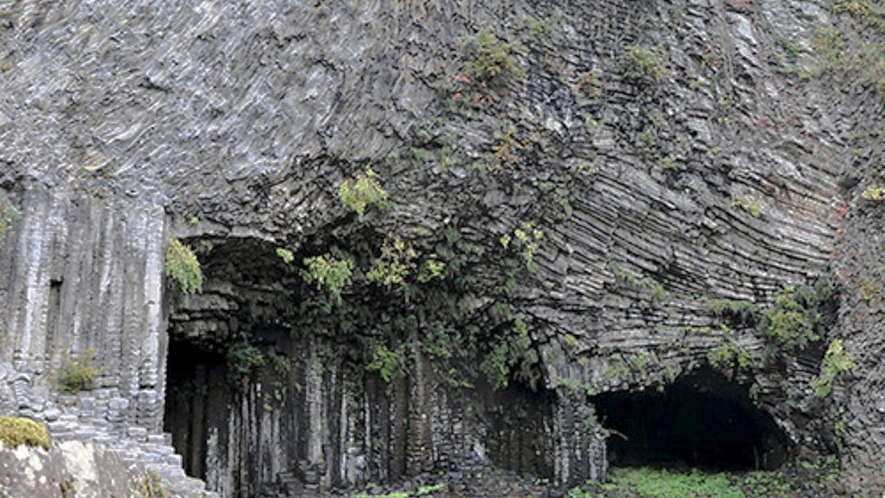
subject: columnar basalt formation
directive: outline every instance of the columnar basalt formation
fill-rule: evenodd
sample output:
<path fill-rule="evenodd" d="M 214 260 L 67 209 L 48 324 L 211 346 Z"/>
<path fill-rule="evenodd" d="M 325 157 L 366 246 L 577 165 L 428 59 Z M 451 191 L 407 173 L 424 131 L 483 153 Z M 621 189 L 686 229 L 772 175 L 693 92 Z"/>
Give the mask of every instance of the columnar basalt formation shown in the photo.
<path fill-rule="evenodd" d="M 854 13 L 814 0 L 723 1 L 423 2 L 338 0 L 319 4 L 216 2 L 13 2 L 1 6 L 0 200 L 20 208 L 0 255 L 0 360 L 11 366 L 0 392 L 2 411 L 67 422 L 106 429 L 114 439 L 171 437 L 186 469 L 224 496 L 250 496 L 290 482 L 322 488 L 393 479 L 451 465 L 498 465 L 570 484 L 605 475 L 605 422 L 594 415 L 593 405 L 610 406 L 607 396 L 680 386 L 699 372 L 714 371 L 754 414 L 783 457 L 838 453 L 857 474 L 857 487 L 881 487 L 882 417 L 878 329 L 878 203 L 860 195 L 875 180 L 880 102 L 869 79 L 856 83 L 829 55 L 859 54 L 870 29 L 858 35 Z M 171 237 L 195 249 L 206 278 L 202 294 L 185 294 L 164 276 L 164 256 Z M 85 407 L 58 393 L 56 374 L 66 358 L 92 357 L 99 373 Z M 858 366 L 833 378 L 829 392 L 813 389 L 827 346 L 841 339 Z M 342 200 L 360 177 L 375 179 L 387 198 L 356 210 Z M 338 293 L 311 276 L 308 259 L 351 265 Z M 517 400 L 518 414 L 501 410 L 502 398 Z"/>

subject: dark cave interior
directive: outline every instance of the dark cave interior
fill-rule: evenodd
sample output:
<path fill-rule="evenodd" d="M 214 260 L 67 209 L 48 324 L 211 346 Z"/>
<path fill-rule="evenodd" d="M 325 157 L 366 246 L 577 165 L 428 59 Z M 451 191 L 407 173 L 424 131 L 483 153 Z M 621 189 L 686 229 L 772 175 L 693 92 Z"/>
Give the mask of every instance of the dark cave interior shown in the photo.
<path fill-rule="evenodd" d="M 712 471 L 774 469 L 786 460 L 789 450 L 786 436 L 777 426 L 769 414 L 752 404 L 746 387 L 731 381 L 713 370 L 701 369 L 678 379 L 661 393 L 651 391 L 606 393 L 595 396 L 595 404 L 600 421 L 612 433 L 608 440 L 609 462 L 615 466 L 633 466 L 694 467 Z"/>

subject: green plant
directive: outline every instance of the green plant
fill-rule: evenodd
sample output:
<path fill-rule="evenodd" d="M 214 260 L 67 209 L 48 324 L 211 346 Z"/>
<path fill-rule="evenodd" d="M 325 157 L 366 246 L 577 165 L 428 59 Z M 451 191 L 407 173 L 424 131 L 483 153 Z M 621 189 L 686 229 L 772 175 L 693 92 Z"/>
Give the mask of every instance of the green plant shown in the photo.
<path fill-rule="evenodd" d="M 418 273 L 417 280 L 422 283 L 426 283 L 435 279 L 440 280 L 445 279 L 445 272 L 446 264 L 433 256 L 426 260 L 425 260 Z"/>
<path fill-rule="evenodd" d="M 642 380 L 648 376 L 648 370 L 649 366 L 657 362 L 657 358 L 653 352 L 646 351 L 642 351 L 628 357 L 627 362 L 630 367 L 631 371 L 635 372 Z"/>
<path fill-rule="evenodd" d="M 179 289 L 186 294 L 201 293 L 204 279 L 200 264 L 194 252 L 189 246 L 182 244 L 180 240 L 173 238 L 166 253 L 165 262 L 165 267 L 166 275 L 178 283 Z"/>
<path fill-rule="evenodd" d="M 230 347 L 227 354 L 228 362 L 228 371 L 231 377 L 231 381 L 233 385 L 239 392 L 244 393 L 248 390 L 253 371 L 266 363 L 264 356 L 258 348 L 244 341 L 236 344 Z"/>
<path fill-rule="evenodd" d="M 755 303 L 747 300 L 715 299 L 709 299 L 706 304 L 708 309 L 713 316 L 725 319 L 730 326 L 753 325 L 758 322 L 758 309 Z"/>
<path fill-rule="evenodd" d="M 506 233 L 499 238 L 499 242 L 504 249 L 508 249 L 514 240 L 518 241 L 521 251 L 522 258 L 528 271 L 534 271 L 535 267 L 534 258 L 538 248 L 538 244 L 544 237 L 543 231 L 534 227 L 534 223 L 530 222 L 522 222 L 519 228 L 514 229 L 513 234 Z"/>
<path fill-rule="evenodd" d="M 67 394 L 75 394 L 80 391 L 93 389 L 96 377 L 101 373 L 102 369 L 94 367 L 92 363 L 93 354 L 93 350 L 86 350 L 77 358 L 72 358 L 68 355 L 64 355 L 61 360 L 61 365 L 57 373 L 57 381 L 60 390 Z"/>
<path fill-rule="evenodd" d="M 707 306 L 710 312 L 716 316 L 724 316 L 741 314 L 745 313 L 750 314 L 756 313 L 757 309 L 755 303 L 747 300 L 715 299 L 711 299 L 707 301 Z"/>
<path fill-rule="evenodd" d="M 554 384 L 555 388 L 565 388 L 569 396 L 573 398 L 589 397 L 596 394 L 596 390 L 593 385 L 587 382 L 580 382 L 574 379 L 562 377 L 557 377 Z M 595 424 L 595 417 L 591 417 L 594 424 Z"/>
<path fill-rule="evenodd" d="M 291 251 L 284 248 L 276 248 L 276 254 L 285 262 L 283 263 L 289 264 L 293 262 L 295 258 L 294 254 Z"/>
<path fill-rule="evenodd" d="M 623 66 L 624 76 L 635 84 L 646 86 L 660 82 L 663 76 L 665 63 L 662 51 L 657 47 L 648 47 L 636 45 L 628 45 L 626 51 Z"/>
<path fill-rule="evenodd" d="M 672 171 L 678 171 L 678 167 L 676 163 L 676 159 L 671 156 L 668 156 L 661 159 L 661 168 L 665 170 Z"/>
<path fill-rule="evenodd" d="M 371 268 L 366 275 L 369 280 L 383 285 L 389 288 L 397 286 L 407 295 L 409 290 L 408 278 L 417 268 L 417 253 L 411 245 L 395 234 L 389 233 L 381 247 L 381 256 L 373 260 Z"/>
<path fill-rule="evenodd" d="M 359 218 L 362 219 L 368 206 L 383 204 L 388 199 L 388 195 L 378 181 L 378 175 L 368 166 L 365 172 L 358 174 L 356 178 L 344 180 L 339 188 L 338 195 L 340 200 L 349 208 L 356 212 Z"/>
<path fill-rule="evenodd" d="M 779 42 L 786 55 L 789 62 L 794 63 L 798 60 L 801 54 L 802 50 L 801 46 L 797 43 L 789 39 L 785 38 L 781 38 Z"/>
<path fill-rule="evenodd" d="M 821 364 L 821 371 L 819 376 L 812 381 L 812 386 L 815 396 L 819 399 L 825 399 L 832 391 L 833 385 L 839 376 L 853 371 L 856 367 L 853 357 L 850 353 L 845 350 L 841 339 L 834 339 L 829 345 Z"/>
<path fill-rule="evenodd" d="M 392 351 L 384 343 L 376 342 L 371 350 L 372 357 L 366 367 L 367 371 L 377 371 L 385 382 L 390 383 L 392 379 L 404 377 L 406 371 L 406 367 L 404 355 L 402 350 Z"/>
<path fill-rule="evenodd" d="M 28 419 L 15 417 L 0 416 L 0 440 L 7 448 L 14 449 L 21 445 L 37 446 L 49 451 L 49 433 L 44 425 Z"/>
<path fill-rule="evenodd" d="M 817 289 L 807 286 L 788 287 L 781 293 L 776 295 L 773 306 L 764 312 L 761 320 L 760 327 L 761 332 L 778 346 L 787 350 L 803 349 L 811 343 L 818 341 L 822 335 L 820 328 L 821 316 L 818 306 L 820 299 Z"/>
<path fill-rule="evenodd" d="M 645 150 L 649 150 L 654 140 L 654 129 L 650 127 L 637 134 L 637 138 L 640 143 L 641 148 Z"/>
<path fill-rule="evenodd" d="M 516 318 L 509 329 L 509 333 L 499 337 L 497 341 L 492 347 L 480 365 L 480 370 L 494 389 L 499 389 L 507 387 L 514 369 L 520 367 L 519 376 L 531 384 L 535 383 L 529 369 L 538 361 L 537 355 L 531 348 L 531 341 L 528 334 L 528 324 L 520 318 Z M 502 319 L 508 319 L 512 316 L 508 306 L 504 313 L 497 312 Z"/>
<path fill-rule="evenodd" d="M 422 496 L 434 493 L 446 489 L 447 486 L 447 482 L 442 482 L 432 485 L 428 485 L 422 486 L 416 491 L 416 496 Z"/>
<path fill-rule="evenodd" d="M 665 469 L 635 468 L 614 468 L 611 473 L 612 484 L 618 489 L 631 491 L 645 498 L 746 498 L 740 487 L 732 483 L 726 474 L 722 473 L 710 474 L 700 472 L 684 473 L 671 472 Z"/>
<path fill-rule="evenodd" d="M 331 253 L 327 252 L 323 255 L 305 258 L 302 262 L 306 268 L 300 271 L 302 279 L 309 285 L 315 282 L 318 289 L 325 288 L 334 303 L 340 304 L 342 300 L 341 295 L 344 288 L 350 283 L 354 265 L 353 259 L 334 249 Z"/>
<path fill-rule="evenodd" d="M 356 494 L 352 498 L 410 498 L 410 493 L 403 491 L 397 492 L 392 492 L 384 494 L 373 495 L 369 493 L 364 492 Z"/>
<path fill-rule="evenodd" d="M 748 368 L 752 365 L 752 359 L 748 352 L 733 342 L 729 338 L 727 342 L 715 347 L 708 351 L 707 355 L 707 359 L 711 367 L 723 374 L 727 379 L 731 380 L 739 372 Z"/>
<path fill-rule="evenodd" d="M 515 139 L 516 128 L 512 126 L 509 126 L 501 132 L 496 132 L 494 136 L 495 142 L 492 146 L 493 153 L 491 163 L 493 169 L 498 170 L 505 166 L 515 163 L 518 159 L 517 153 L 522 147 Z"/>
<path fill-rule="evenodd" d="M 731 204 L 732 208 L 739 208 L 747 212 L 754 217 L 759 217 L 761 213 L 761 204 L 757 201 L 746 195 L 738 195 L 734 194 L 731 199 Z"/>
<path fill-rule="evenodd" d="M 4 245 L 6 234 L 14 222 L 21 217 L 22 212 L 4 196 L 0 196 L 0 246 Z"/>
<path fill-rule="evenodd" d="M 875 3 L 871 4 L 868 0 L 849 0 L 836 3 L 833 7 L 833 12 L 837 14 L 845 12 L 850 14 L 854 18 L 866 26 L 871 28 L 879 34 L 885 34 L 885 10 L 879 5 Z"/>
<path fill-rule="evenodd" d="M 640 279 L 629 271 L 616 268 L 614 274 L 618 280 L 632 287 L 649 291 L 650 297 L 656 301 L 662 301 L 668 296 L 664 286 L 651 277 L 647 277 Z"/>
<path fill-rule="evenodd" d="M 525 49 L 519 44 L 502 41 L 491 31 L 482 31 L 468 41 L 469 59 L 465 64 L 465 71 L 478 82 L 488 85 L 504 86 L 508 82 L 519 83 L 525 78 L 525 72 L 517 63 L 516 59 Z"/>
<path fill-rule="evenodd" d="M 865 188 L 865 189 L 862 193 L 862 198 L 869 201 L 878 201 L 882 199 L 885 193 L 885 189 L 874 183 Z"/>
<path fill-rule="evenodd" d="M 812 47 L 819 58 L 823 60 L 823 65 L 819 68 L 819 72 L 823 73 L 832 72 L 840 72 L 844 69 L 846 44 L 842 34 L 835 28 L 828 27 L 824 28 L 818 28 L 812 41 Z"/>

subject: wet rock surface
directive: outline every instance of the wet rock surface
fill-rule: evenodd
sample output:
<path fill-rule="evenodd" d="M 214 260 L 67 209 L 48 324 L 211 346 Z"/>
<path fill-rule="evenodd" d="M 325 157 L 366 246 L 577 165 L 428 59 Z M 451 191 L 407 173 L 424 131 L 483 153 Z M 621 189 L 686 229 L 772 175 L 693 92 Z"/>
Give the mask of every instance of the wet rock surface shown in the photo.
<path fill-rule="evenodd" d="M 227 497 L 288 478 L 316 486 L 393 480 L 443 464 L 450 445 L 460 456 L 491 448 L 493 422 L 452 419 L 452 399 L 477 399 L 476 384 L 504 364 L 505 376 L 551 396 L 548 437 L 500 452 L 496 463 L 518 469 L 523 448 L 541 448 L 555 481 L 573 483 L 606 474 L 591 408 L 596 393 L 666 388 L 679 378 L 709 364 L 753 394 L 754 406 L 770 414 L 796 455 L 838 453 L 855 472 L 851 485 L 863 490 L 881 487 L 884 401 L 877 399 L 883 374 L 879 336 L 879 205 L 860 195 L 876 178 L 881 103 L 866 84 L 829 69 L 819 36 L 838 29 L 850 54 L 863 40 L 850 16 L 823 1 L 542 2 L 507 4 L 447 0 L 433 3 L 340 1 L 311 4 L 292 2 L 1 2 L 0 189 L 22 211 L 0 252 L 0 332 L 0 408 L 47 419 L 58 433 L 77 432 L 52 382 L 66 355 L 94 354 L 97 392 L 80 396 L 76 421 L 107 426 L 114 442 L 161 437 L 170 397 L 187 385 L 212 386 L 192 376 L 167 386 L 168 359 L 175 344 L 219 357 L 215 383 L 233 381 L 230 349 L 241 341 L 293 363 L 282 387 L 269 365 L 248 374 L 246 393 L 213 392 L 216 421 L 175 431 L 179 440 L 206 434 L 206 443 L 178 442 L 185 466 Z M 813 306 L 810 346 L 778 344 L 765 317 L 789 291 L 819 281 L 829 283 Z M 369 273 L 394 235 L 416 252 L 414 265 L 445 262 L 445 279 L 414 271 L 407 290 L 370 280 Z M 353 257 L 355 271 L 339 305 L 329 307 L 320 288 L 303 281 L 304 260 L 334 249 Z M 162 278 L 168 238 L 180 237 L 195 248 L 208 276 L 203 295 L 183 296 Z M 828 342 L 840 338 L 859 365 L 822 401 L 812 392 Z M 372 167 L 390 199 L 359 216 L 339 200 L 340 185 Z M 374 360 L 419 344 L 419 353 L 367 370 Z M 385 366 L 404 373 L 391 383 L 381 378 Z M 284 263 L 276 249 L 290 250 L 294 264 Z M 501 360 L 513 348 L 520 357 Z"/>

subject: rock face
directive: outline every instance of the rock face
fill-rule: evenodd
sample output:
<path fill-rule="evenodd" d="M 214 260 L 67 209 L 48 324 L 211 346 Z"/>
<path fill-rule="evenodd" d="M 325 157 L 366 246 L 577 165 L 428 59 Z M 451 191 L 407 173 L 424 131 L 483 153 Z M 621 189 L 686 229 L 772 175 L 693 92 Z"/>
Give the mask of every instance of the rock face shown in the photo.
<path fill-rule="evenodd" d="M 90 442 L 67 441 L 52 443 L 48 451 L 41 448 L 22 445 L 14 449 L 0 448 L 0 497 L 18 497 L 51 498 L 71 496 L 87 498 L 104 498 L 110 496 L 144 497 L 159 496 L 160 485 L 154 476 L 146 472 L 141 464 L 121 462 L 116 452 Z"/>
<path fill-rule="evenodd" d="M 853 81 L 849 65 L 864 62 L 857 13 L 818 1 L 515 2 L 337 2 L 8 2 L 1 5 L 3 38 L 0 115 L 0 200 L 21 209 L 0 251 L 0 355 L 10 366 L 0 394 L 2 410 L 50 420 L 66 402 L 53 385 L 66 357 L 92 357 L 98 371 L 94 401 L 76 412 L 76 423 L 105 427 L 115 442 L 170 433 L 186 469 L 224 496 L 255 496 L 291 479 L 300 486 L 328 487 L 392 479 L 450 465 L 498 465 L 570 483 L 605 476 L 604 426 L 592 406 L 612 407 L 599 393 L 637 393 L 703 374 L 691 387 L 721 386 L 734 403 L 753 408 L 774 442 L 750 449 L 758 461 L 838 452 L 862 489 L 882 486 L 883 408 L 880 392 L 878 203 L 860 196 L 874 179 L 881 102 L 873 93 L 872 69 Z M 202 294 L 185 295 L 162 275 L 169 237 L 181 238 L 196 250 L 206 279 Z M 819 391 L 824 351 L 839 338 L 858 366 L 832 375 L 832 393 Z M 374 180 L 388 198 L 358 207 Z M 340 288 L 313 262 L 338 271 Z"/>

